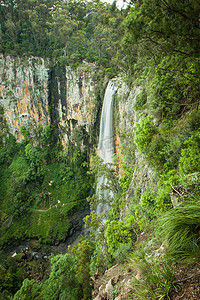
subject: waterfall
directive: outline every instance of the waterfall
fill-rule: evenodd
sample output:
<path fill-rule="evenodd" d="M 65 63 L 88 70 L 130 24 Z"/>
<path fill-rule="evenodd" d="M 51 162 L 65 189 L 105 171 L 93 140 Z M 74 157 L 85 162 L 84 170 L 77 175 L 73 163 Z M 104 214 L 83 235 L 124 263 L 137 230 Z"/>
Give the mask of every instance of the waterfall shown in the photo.
<path fill-rule="evenodd" d="M 104 97 L 102 112 L 101 117 L 100 127 L 99 142 L 98 147 L 97 154 L 103 159 L 104 163 L 112 163 L 113 147 L 113 106 L 114 94 L 116 93 L 117 89 L 112 81 L 110 81 L 107 86 Z M 105 189 L 102 192 L 101 187 L 101 186 L 106 184 L 107 180 L 104 176 L 102 176 L 98 178 L 97 184 L 96 193 L 100 199 L 103 192 L 103 196 L 106 200 L 108 197 L 112 197 L 112 193 L 109 191 Z M 96 210 L 97 214 L 101 215 L 102 213 L 106 213 L 109 211 L 109 207 L 107 203 L 99 203 Z"/>

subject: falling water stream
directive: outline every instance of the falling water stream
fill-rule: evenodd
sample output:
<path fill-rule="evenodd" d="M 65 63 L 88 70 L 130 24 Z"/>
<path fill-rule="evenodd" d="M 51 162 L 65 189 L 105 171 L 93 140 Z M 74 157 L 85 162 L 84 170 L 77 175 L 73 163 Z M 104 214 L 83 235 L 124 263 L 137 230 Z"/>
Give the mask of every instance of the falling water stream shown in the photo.
<path fill-rule="evenodd" d="M 110 81 L 107 86 L 105 93 L 101 117 L 100 127 L 99 142 L 98 147 L 97 154 L 103 159 L 104 163 L 112 163 L 113 147 L 113 108 L 114 94 L 116 93 L 117 89 L 112 81 Z M 102 186 L 106 185 L 107 179 L 103 176 L 102 176 L 98 178 L 96 192 L 97 196 L 100 198 L 108 199 L 108 197 L 112 197 L 112 193 L 108 190 L 104 189 L 102 191 Z M 109 210 L 109 205 L 106 203 L 102 202 L 97 205 L 97 209 L 96 210 L 97 214 L 101 215 L 102 213 L 106 214 Z"/>

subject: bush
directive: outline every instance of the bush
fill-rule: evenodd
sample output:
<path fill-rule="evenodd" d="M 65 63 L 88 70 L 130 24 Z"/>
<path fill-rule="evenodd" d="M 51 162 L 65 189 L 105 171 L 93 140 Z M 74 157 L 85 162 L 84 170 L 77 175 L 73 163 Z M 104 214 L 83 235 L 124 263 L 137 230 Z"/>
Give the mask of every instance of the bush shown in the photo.
<path fill-rule="evenodd" d="M 138 110 L 142 109 L 145 104 L 146 104 L 147 100 L 147 94 L 145 89 L 143 88 L 141 92 L 136 96 L 136 101 L 134 105 L 135 110 Z"/>
<path fill-rule="evenodd" d="M 139 123 L 136 123 L 137 130 L 135 134 L 135 141 L 136 145 L 140 152 L 146 155 L 148 154 L 148 150 L 153 137 L 156 132 L 156 129 L 150 116 L 149 116 L 142 118 Z"/>
<path fill-rule="evenodd" d="M 200 171 L 200 132 L 198 131 L 194 131 L 193 133 L 192 131 L 191 137 L 185 141 L 185 144 L 188 146 L 184 149 L 182 149 L 181 154 L 181 156 L 179 162 L 179 168 L 181 173 L 187 174 L 191 173 L 198 172 Z"/>
<path fill-rule="evenodd" d="M 90 275 L 93 276 L 96 272 L 98 268 L 100 274 L 104 274 L 104 273 L 108 267 L 109 263 L 110 263 L 111 259 L 110 255 L 107 255 L 106 250 L 102 245 L 101 241 L 96 241 L 96 247 L 91 257 L 90 266 Z"/>
<path fill-rule="evenodd" d="M 156 198 L 156 204 L 157 214 L 159 214 L 166 211 L 172 207 L 172 204 L 170 196 L 170 192 L 171 188 L 177 184 L 178 179 L 178 175 L 176 174 L 176 170 L 170 170 L 170 171 L 166 173 L 161 176 L 157 186 L 158 186 L 158 190 Z"/>
<path fill-rule="evenodd" d="M 14 299 L 29 299 L 37 299 L 41 300 L 54 299 L 66 299 L 73 300 L 80 299 L 79 294 L 79 285 L 76 279 L 75 274 L 75 266 L 76 262 L 74 257 L 68 253 L 64 254 L 64 255 L 60 254 L 56 256 L 52 257 L 51 262 L 52 266 L 52 270 L 50 275 L 48 279 L 39 285 L 33 280 L 25 279 L 22 286 L 20 290 L 15 294 Z"/>
<path fill-rule="evenodd" d="M 105 234 L 107 239 L 108 247 L 108 252 L 112 255 L 116 252 L 121 244 L 128 244 L 136 239 L 135 228 L 134 230 L 135 220 L 133 216 L 130 217 L 124 219 L 126 220 L 120 222 L 113 220 L 112 221 L 108 220 L 106 221 L 107 227 Z"/>
<path fill-rule="evenodd" d="M 0 251 L 0 299 L 7 299 L 6 296 L 10 294 L 10 296 L 16 292 L 20 287 L 23 279 L 22 272 L 22 270 L 18 268 L 17 263 L 15 259 L 4 254 L 3 251 Z M 11 299 L 11 298 L 12 297 L 8 298 Z M 2 297 L 5 296 L 4 298 Z"/>
<path fill-rule="evenodd" d="M 120 244 L 117 250 L 116 251 L 113 256 L 116 262 L 117 263 L 124 262 L 122 261 L 127 260 L 130 255 L 132 250 L 133 250 L 133 246 L 132 242 L 131 242 L 124 244 Z"/>
<path fill-rule="evenodd" d="M 82 289 L 82 295 L 81 299 L 84 300 L 90 299 L 91 297 L 92 290 L 90 284 L 90 262 L 91 258 L 94 248 L 94 244 L 84 237 L 82 241 L 78 243 L 77 247 L 73 248 L 72 252 L 75 257 L 77 262 L 75 267 L 77 283 L 78 281 L 80 285 L 80 289 L 81 291 Z M 80 293 L 81 292 L 79 290 L 79 295 Z"/>
<path fill-rule="evenodd" d="M 122 168 L 125 170 L 122 176 L 119 180 L 121 189 L 122 189 L 122 196 L 125 196 L 128 190 L 132 180 L 133 171 L 135 171 L 132 168 L 127 165 L 124 164 L 123 166 L 122 164 Z"/>
<path fill-rule="evenodd" d="M 155 198 L 155 194 L 156 193 L 147 191 L 143 193 L 138 204 L 134 206 L 133 210 L 134 210 L 135 217 L 139 226 L 141 230 L 146 229 L 144 228 L 149 227 L 149 223 L 156 217 L 156 211 Z"/>
<path fill-rule="evenodd" d="M 188 199 L 192 197 L 195 199 L 199 196 L 200 192 L 200 173 L 193 173 L 192 174 L 188 174 L 186 175 L 184 174 L 179 178 L 179 182 L 183 190 L 184 194 L 184 198 Z"/>

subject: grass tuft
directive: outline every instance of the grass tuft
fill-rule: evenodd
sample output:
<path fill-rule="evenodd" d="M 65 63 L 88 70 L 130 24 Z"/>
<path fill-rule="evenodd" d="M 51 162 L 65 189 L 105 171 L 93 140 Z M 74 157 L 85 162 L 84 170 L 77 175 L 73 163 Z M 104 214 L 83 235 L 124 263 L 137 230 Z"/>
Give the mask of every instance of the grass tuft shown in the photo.
<path fill-rule="evenodd" d="M 187 202 L 187 203 L 182 204 L 177 207 L 172 209 L 165 214 L 162 218 L 161 222 L 162 226 L 162 234 L 165 238 L 167 243 L 167 254 L 177 259 L 194 258 L 199 258 L 200 254 L 200 203 Z"/>

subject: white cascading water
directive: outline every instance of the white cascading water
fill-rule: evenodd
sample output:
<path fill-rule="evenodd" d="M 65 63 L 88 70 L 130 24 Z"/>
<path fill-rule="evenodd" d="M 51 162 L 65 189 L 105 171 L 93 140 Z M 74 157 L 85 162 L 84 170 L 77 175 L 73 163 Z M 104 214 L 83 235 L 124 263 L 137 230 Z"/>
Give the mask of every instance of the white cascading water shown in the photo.
<path fill-rule="evenodd" d="M 98 147 L 97 154 L 103 159 L 104 163 L 112 163 L 113 147 L 113 106 L 114 94 L 116 93 L 117 89 L 112 81 L 110 81 L 107 86 L 104 97 L 102 112 L 101 117 L 100 127 L 99 142 Z M 104 199 L 107 199 L 108 197 L 112 197 L 112 193 L 109 191 L 105 189 L 102 190 L 102 186 L 106 185 L 107 179 L 103 176 L 102 176 L 98 178 L 96 192 L 97 195 L 100 199 L 102 194 Z M 103 213 L 107 213 L 109 210 L 109 205 L 106 203 L 99 203 L 96 210 L 97 214 L 101 215 Z"/>

